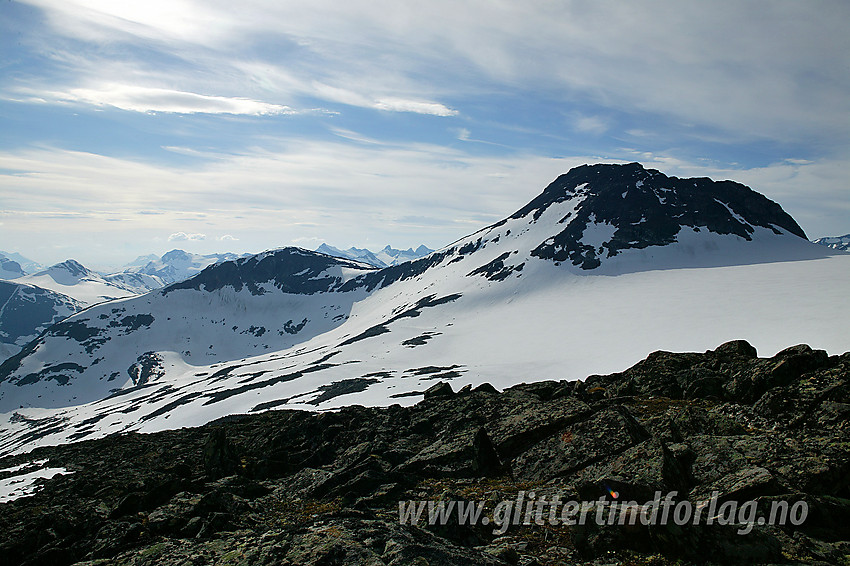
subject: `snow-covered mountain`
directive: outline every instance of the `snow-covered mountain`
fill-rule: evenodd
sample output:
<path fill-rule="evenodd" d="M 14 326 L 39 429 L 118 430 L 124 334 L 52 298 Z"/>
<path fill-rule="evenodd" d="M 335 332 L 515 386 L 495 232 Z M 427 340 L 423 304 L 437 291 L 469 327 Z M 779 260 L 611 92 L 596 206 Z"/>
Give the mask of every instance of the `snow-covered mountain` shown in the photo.
<path fill-rule="evenodd" d="M 580 166 L 555 180 L 541 195 L 509 217 L 420 259 L 378 270 L 304 249 L 287 248 L 212 266 L 195 277 L 144 296 L 93 307 L 57 325 L 0 366 L 0 443 L 8 451 L 127 430 L 147 431 L 200 424 L 224 415 L 276 408 L 333 408 L 348 404 L 414 403 L 437 380 L 451 381 L 454 387 L 485 382 L 501 387 L 524 381 L 578 378 L 625 369 L 655 350 L 707 350 L 731 339 L 746 339 L 766 355 L 802 341 L 838 354 L 850 348 L 845 322 L 850 316 L 846 293 L 850 255 L 808 242 L 799 226 L 780 206 L 737 182 L 671 178 L 637 164 Z"/>
<path fill-rule="evenodd" d="M 0 258 L 4 258 L 18 263 L 25 274 L 34 273 L 43 269 L 45 267 L 39 263 L 27 258 L 16 252 L 8 252 L 0 251 Z"/>
<path fill-rule="evenodd" d="M 846 251 L 850 251 L 850 234 L 836 237 L 824 237 L 813 240 L 814 243 L 832 248 L 837 250 Z"/>
<path fill-rule="evenodd" d="M 0 256 L 0 280 L 13 280 L 22 277 L 26 274 L 18 262 L 14 261 L 3 256 Z"/>
<path fill-rule="evenodd" d="M 249 256 L 251 254 L 240 254 L 228 253 L 201 255 L 187 252 L 183 250 L 176 249 L 170 251 L 159 257 L 153 255 L 141 256 L 129 264 L 125 266 L 124 273 L 154 276 L 162 282 L 161 286 L 178 282 L 189 278 L 199 273 L 208 266 L 225 261 L 235 260 L 240 258 Z"/>
<path fill-rule="evenodd" d="M 24 345 L 36 337 L 49 326 L 91 305 L 117 298 L 132 297 L 162 286 L 161 281 L 148 275 L 124 274 L 105 276 L 90 270 L 72 259 L 30 275 L 19 273 L 16 278 L 3 277 L 9 281 L 0 281 L 0 361 L 18 352 Z M 12 269 L 20 264 L 7 259 L 3 267 L 9 270 L 9 263 L 13 264 Z"/>
<path fill-rule="evenodd" d="M 374 267 L 382 268 L 396 265 L 423 257 L 435 251 L 425 246 L 421 245 L 415 249 L 411 248 L 404 250 L 395 249 L 388 245 L 378 252 L 373 252 L 367 249 L 352 247 L 346 250 L 342 250 L 324 243 L 315 250 L 318 252 L 335 257 L 354 260 L 365 263 Z"/>
<path fill-rule="evenodd" d="M 17 353 L 29 342 L 34 339 L 49 326 L 81 310 L 84 305 L 68 296 L 35 286 L 13 281 L 0 281 L 0 361 Z"/>
<path fill-rule="evenodd" d="M 85 306 L 120 298 L 131 297 L 162 286 L 161 282 L 148 276 L 140 276 L 133 274 L 102 275 L 87 268 L 72 258 L 39 272 L 16 279 L 17 283 L 25 283 L 68 296 Z"/>
<path fill-rule="evenodd" d="M 412 247 L 405 250 L 395 249 L 388 245 L 375 254 L 378 260 L 382 262 L 386 266 L 394 266 L 405 262 L 414 260 L 425 256 L 435 251 L 423 245 L 418 246 L 415 250 Z"/>
<path fill-rule="evenodd" d="M 122 267 L 123 270 L 129 270 L 133 268 L 141 268 L 145 267 L 148 263 L 152 262 L 160 261 L 161 257 L 153 253 L 144 255 L 138 257 L 132 261 L 125 264 Z"/>
<path fill-rule="evenodd" d="M 314 251 L 333 257 L 355 261 L 374 267 L 379 268 L 387 267 L 387 265 L 377 258 L 374 253 L 367 249 L 352 247 L 346 250 L 342 250 L 324 243 Z"/>
<path fill-rule="evenodd" d="M 22 346 L 37 336 L 48 326 L 91 305 L 120 298 L 129 298 L 189 277 L 211 264 L 239 257 L 234 254 L 219 254 L 204 256 L 174 250 L 161 257 L 142 256 L 135 261 L 146 260 L 121 272 L 110 274 L 102 274 L 89 269 L 74 260 L 68 260 L 28 276 L 16 261 L 0 256 L 0 279 L 13 280 L 20 285 L 16 287 L 6 286 L 0 299 L 12 301 L 5 307 L 0 309 L 0 361 L 22 350 Z M 17 254 L 11 254 L 34 266 L 40 265 Z"/>

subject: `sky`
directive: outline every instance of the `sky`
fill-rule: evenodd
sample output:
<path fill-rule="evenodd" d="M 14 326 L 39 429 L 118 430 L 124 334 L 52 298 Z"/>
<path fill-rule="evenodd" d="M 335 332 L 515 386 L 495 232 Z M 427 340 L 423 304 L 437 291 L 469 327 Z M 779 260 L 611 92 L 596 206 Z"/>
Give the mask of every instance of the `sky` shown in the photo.
<path fill-rule="evenodd" d="M 93 267 L 119 266 L 138 256 L 178 248 L 194 252 L 255 252 L 292 244 L 313 249 L 323 242 L 339 247 L 440 247 L 516 211 L 560 174 L 582 163 L 637 161 L 668 174 L 738 180 L 782 204 L 812 238 L 850 233 L 850 2 L 732 1 L 481 0 L 412 2 L 396 0 L 145 0 L 0 0 L 0 249 L 19 252 L 46 265 L 71 258 Z"/>

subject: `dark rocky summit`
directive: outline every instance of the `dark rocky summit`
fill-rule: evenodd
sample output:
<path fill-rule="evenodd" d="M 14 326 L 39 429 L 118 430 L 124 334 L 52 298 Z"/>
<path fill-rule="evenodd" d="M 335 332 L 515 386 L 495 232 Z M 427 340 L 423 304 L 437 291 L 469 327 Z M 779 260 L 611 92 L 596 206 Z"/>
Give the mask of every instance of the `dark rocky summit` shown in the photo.
<path fill-rule="evenodd" d="M 0 505 L 0 556 L 6 565 L 123 564 L 367 565 L 546 564 L 643 565 L 720 563 L 850 565 L 850 353 L 835 357 L 801 344 L 768 359 L 758 358 L 751 345 L 739 340 L 702 354 L 657 352 L 622 373 L 573 381 L 521 384 L 500 392 L 485 384 L 455 392 L 446 384 L 431 387 L 415 407 L 347 408 L 334 412 L 272 411 L 257 415 L 229 417 L 199 428 L 117 436 L 56 447 L 46 447 L 0 461 L 0 470 L 42 458 L 73 473 L 48 479 L 36 495 Z M 719 502 L 753 500 L 762 519 L 774 502 L 806 502 L 809 513 L 800 525 L 755 524 L 747 534 L 738 534 L 739 525 L 657 524 L 514 525 L 498 535 L 492 525 L 460 525 L 456 516 L 445 525 L 400 524 L 400 500 L 485 501 L 488 514 L 496 504 L 528 493 L 594 502 L 591 515 L 608 499 L 649 501 L 655 492 L 677 492 L 676 501 L 704 501 L 716 491 Z"/>
<path fill-rule="evenodd" d="M 161 292 L 165 294 L 182 289 L 189 289 L 213 291 L 229 285 L 237 292 L 246 287 L 254 296 L 266 293 L 261 284 L 268 283 L 287 293 L 298 294 L 310 294 L 330 291 L 342 283 L 342 278 L 328 273 L 332 268 L 346 268 L 369 273 L 371 268 L 363 264 L 293 247 L 287 247 L 268 252 L 211 265 L 195 276 L 167 287 Z"/>
<path fill-rule="evenodd" d="M 672 244 L 683 227 L 724 235 L 733 234 L 749 241 L 757 226 L 766 228 L 780 235 L 782 230 L 805 239 L 804 230 L 777 203 L 744 185 L 733 181 L 714 181 L 708 178 L 680 178 L 666 175 L 654 169 L 645 169 L 639 162 L 623 165 L 585 165 L 574 168 L 551 183 L 541 194 L 511 217 L 519 218 L 532 214 L 536 220 L 552 204 L 576 198 L 584 199 L 573 217 L 560 220 L 567 225 L 561 232 L 538 246 L 531 254 L 537 257 L 569 262 L 584 269 L 594 269 L 601 264 L 600 258 L 616 256 L 621 250 Z M 612 239 L 601 246 L 601 251 L 582 239 L 588 227 L 599 222 L 615 228 Z"/>

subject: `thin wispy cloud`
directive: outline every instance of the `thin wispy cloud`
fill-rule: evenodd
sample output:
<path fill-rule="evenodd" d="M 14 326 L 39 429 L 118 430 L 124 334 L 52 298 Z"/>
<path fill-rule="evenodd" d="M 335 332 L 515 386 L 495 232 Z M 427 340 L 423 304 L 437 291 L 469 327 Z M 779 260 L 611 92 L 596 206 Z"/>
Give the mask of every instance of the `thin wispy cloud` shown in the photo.
<path fill-rule="evenodd" d="M 605 120 L 597 116 L 579 116 L 575 118 L 574 125 L 574 129 L 579 132 L 597 135 L 603 134 L 608 131 L 609 127 Z"/>
<path fill-rule="evenodd" d="M 374 107 L 380 110 L 403 112 L 408 112 L 438 116 L 455 116 L 459 111 L 451 109 L 440 103 L 414 100 L 408 100 L 397 98 L 386 98 L 378 100 L 375 104 Z"/>
<path fill-rule="evenodd" d="M 66 92 L 28 92 L 32 100 L 43 102 L 80 103 L 98 106 L 110 106 L 124 110 L 149 113 L 158 112 L 189 114 L 196 113 L 246 115 L 257 116 L 283 114 L 296 114 L 295 110 L 287 106 L 266 103 L 244 98 L 214 96 L 157 88 L 150 88 L 131 85 L 119 85 L 113 84 L 95 88 L 73 88 Z"/>

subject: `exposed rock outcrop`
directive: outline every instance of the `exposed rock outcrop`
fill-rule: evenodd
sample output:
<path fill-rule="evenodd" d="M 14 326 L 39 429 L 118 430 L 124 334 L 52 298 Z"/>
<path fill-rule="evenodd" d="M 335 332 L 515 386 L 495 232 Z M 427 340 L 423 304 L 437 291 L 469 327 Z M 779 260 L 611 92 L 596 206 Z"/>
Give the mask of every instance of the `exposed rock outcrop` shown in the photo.
<path fill-rule="evenodd" d="M 8 565 L 119 564 L 329 564 L 420 565 L 782 563 L 847 564 L 850 551 L 850 353 L 835 357 L 803 345 L 791 347 L 770 358 L 758 358 L 752 346 L 739 340 L 702 354 L 657 352 L 624 372 L 573 382 L 543 382 L 518 385 L 501 392 L 485 385 L 452 393 L 450 386 L 434 387 L 422 402 L 412 407 L 363 408 L 355 406 L 332 412 L 272 411 L 256 415 L 229 417 L 200 428 L 125 435 L 38 450 L 0 462 L 0 481 L 15 474 L 7 468 L 41 458 L 72 473 L 47 480 L 37 494 L 0 505 L 0 555 Z M 489 520 L 497 503 L 533 495 L 593 502 L 588 516 L 608 517 L 611 501 L 650 501 L 656 492 L 678 492 L 673 501 L 695 504 L 717 494 L 717 503 L 754 501 L 753 524 L 740 535 L 741 525 L 674 524 L 622 525 L 589 520 L 585 525 L 519 524 L 497 533 L 491 524 L 464 524 L 454 515 L 445 525 L 403 524 L 399 521 L 399 501 L 482 501 Z M 806 502 L 809 516 L 799 525 L 758 524 L 775 501 Z"/>

